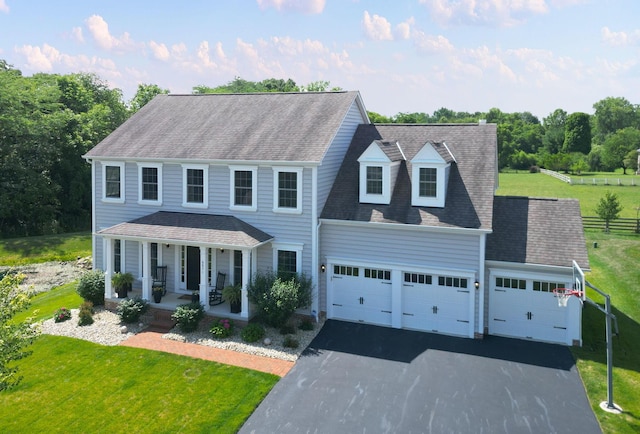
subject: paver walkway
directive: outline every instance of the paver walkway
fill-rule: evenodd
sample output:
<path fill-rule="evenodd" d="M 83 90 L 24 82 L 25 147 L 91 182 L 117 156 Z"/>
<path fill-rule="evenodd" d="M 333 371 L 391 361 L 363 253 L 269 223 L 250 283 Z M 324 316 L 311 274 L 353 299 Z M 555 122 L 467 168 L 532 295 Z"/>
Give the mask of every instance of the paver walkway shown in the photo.
<path fill-rule="evenodd" d="M 153 350 L 165 352 L 227 364 L 273 374 L 283 377 L 290 371 L 294 364 L 294 362 L 222 349 L 190 343 L 186 343 L 162 338 L 162 334 L 154 332 L 142 332 L 122 342 L 120 345 Z"/>

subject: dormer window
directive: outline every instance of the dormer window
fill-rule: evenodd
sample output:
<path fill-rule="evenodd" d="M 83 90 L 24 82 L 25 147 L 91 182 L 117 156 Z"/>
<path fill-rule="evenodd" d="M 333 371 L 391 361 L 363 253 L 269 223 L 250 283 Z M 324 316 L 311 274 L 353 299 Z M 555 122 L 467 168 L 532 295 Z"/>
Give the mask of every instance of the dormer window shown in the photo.
<path fill-rule="evenodd" d="M 371 144 L 362 154 L 358 160 L 360 164 L 359 200 L 361 203 L 384 204 L 390 204 L 391 196 L 394 187 L 400 165 L 400 162 L 404 160 L 404 155 L 398 143 L 394 141 L 387 141 L 375 140 Z"/>
<path fill-rule="evenodd" d="M 448 148 L 445 143 L 435 143 L 427 142 L 411 161 L 412 167 L 412 189 L 412 206 L 437 207 L 443 208 L 445 205 L 445 196 L 451 162 L 455 162 L 455 159 Z"/>

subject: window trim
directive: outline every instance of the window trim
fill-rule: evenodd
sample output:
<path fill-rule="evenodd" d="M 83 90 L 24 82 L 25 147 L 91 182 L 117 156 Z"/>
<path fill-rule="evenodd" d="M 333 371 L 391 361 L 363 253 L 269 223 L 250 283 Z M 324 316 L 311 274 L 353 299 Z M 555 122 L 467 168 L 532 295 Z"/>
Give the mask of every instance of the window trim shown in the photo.
<path fill-rule="evenodd" d="M 158 206 L 162 205 L 163 199 L 163 177 L 162 173 L 163 163 L 137 163 L 138 169 L 138 204 L 145 205 L 154 205 Z M 157 169 L 157 174 L 158 200 L 143 199 L 143 168 L 153 168 Z"/>
<path fill-rule="evenodd" d="M 273 253 L 273 269 L 277 274 L 278 270 L 278 251 L 292 251 L 296 252 L 296 273 L 302 273 L 302 263 L 303 243 L 272 243 Z"/>
<path fill-rule="evenodd" d="M 208 208 L 209 184 L 209 165 L 205 164 L 182 164 L 182 202 L 182 207 L 187 208 L 200 208 L 198 209 Z M 187 183 L 187 170 L 203 170 L 203 202 L 201 203 L 187 201 L 188 194 Z"/>
<path fill-rule="evenodd" d="M 257 174 L 258 170 L 257 166 L 229 166 L 230 174 L 230 190 L 229 209 L 236 211 L 257 211 Z M 235 205 L 235 191 L 236 187 L 235 182 L 235 173 L 239 171 L 246 171 L 252 173 L 251 188 L 251 205 Z"/>
<path fill-rule="evenodd" d="M 279 213 L 298 214 L 302 214 L 302 201 L 303 179 L 303 168 L 299 167 L 273 167 L 273 212 Z M 297 179 L 296 194 L 297 200 L 295 208 L 283 207 L 279 206 L 279 173 L 297 173 Z"/>
<path fill-rule="evenodd" d="M 445 187 L 446 183 L 445 176 L 446 170 L 449 164 L 419 163 L 413 163 L 412 168 L 412 206 L 439 207 L 445 207 Z M 420 169 L 436 169 L 436 196 L 420 196 Z"/>
<path fill-rule="evenodd" d="M 359 185 L 360 189 L 359 200 L 361 203 L 382 204 L 389 204 L 391 196 L 390 179 L 391 181 L 391 162 L 369 162 L 364 161 L 360 162 Z M 369 167 L 378 167 L 382 168 L 382 194 L 368 193 L 367 190 L 367 183 L 368 179 L 367 174 Z"/>
<path fill-rule="evenodd" d="M 102 201 L 109 203 L 125 203 L 125 162 L 105 161 L 101 163 L 102 169 Z M 112 197 L 106 197 L 107 190 L 106 186 L 107 184 L 106 175 L 107 167 L 118 167 L 120 171 L 120 197 L 116 198 Z"/>

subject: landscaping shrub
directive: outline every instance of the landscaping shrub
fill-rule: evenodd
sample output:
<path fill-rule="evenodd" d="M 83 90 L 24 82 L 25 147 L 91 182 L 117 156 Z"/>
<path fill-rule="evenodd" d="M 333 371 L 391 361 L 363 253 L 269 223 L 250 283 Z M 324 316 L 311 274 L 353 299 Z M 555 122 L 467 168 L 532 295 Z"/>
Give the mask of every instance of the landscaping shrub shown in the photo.
<path fill-rule="evenodd" d="M 149 302 L 139 297 L 137 297 L 130 299 L 126 299 L 120 302 L 117 307 L 117 313 L 123 323 L 133 323 L 138 321 L 141 316 L 149 309 Z"/>
<path fill-rule="evenodd" d="M 94 323 L 93 314 L 94 313 L 93 309 L 93 305 L 90 301 L 86 301 L 80 306 L 78 326 L 90 325 Z"/>
<path fill-rule="evenodd" d="M 306 331 L 310 331 L 314 329 L 314 325 L 312 320 L 307 318 L 304 318 L 299 325 L 299 329 Z"/>
<path fill-rule="evenodd" d="M 172 318 L 176 320 L 179 328 L 185 332 L 191 332 L 196 330 L 200 322 L 204 317 L 204 306 L 198 302 L 194 303 L 184 304 L 177 307 L 175 312 L 172 314 Z"/>
<path fill-rule="evenodd" d="M 224 318 L 217 321 L 215 321 L 210 329 L 210 333 L 212 334 L 214 338 L 226 338 L 230 336 L 233 332 L 234 328 L 234 324 L 232 320 Z"/>
<path fill-rule="evenodd" d="M 250 343 L 256 342 L 264 337 L 265 333 L 265 329 L 262 325 L 255 323 L 251 323 L 244 328 L 241 332 L 241 337 L 243 341 Z"/>
<path fill-rule="evenodd" d="M 260 316 L 269 326 L 280 327 L 286 324 L 296 309 L 307 307 L 311 301 L 311 291 L 312 287 L 311 280 L 302 275 L 296 274 L 292 276 L 277 275 L 271 272 L 266 273 L 257 273 L 248 288 L 248 296 L 250 301 L 255 303 Z"/>
<path fill-rule="evenodd" d="M 104 290 L 105 292 L 104 273 L 100 270 L 94 270 L 84 273 L 80 278 L 77 288 L 77 292 L 84 300 L 92 302 L 94 306 L 104 305 Z"/>
<path fill-rule="evenodd" d="M 285 336 L 283 343 L 283 346 L 287 348 L 296 348 L 300 345 L 299 344 L 298 340 L 293 337 L 288 335 L 289 336 Z"/>
<path fill-rule="evenodd" d="M 291 334 L 295 334 L 295 329 L 293 325 L 289 324 L 284 324 L 286 325 L 281 326 L 279 332 L 283 335 Z"/>
<path fill-rule="evenodd" d="M 63 307 L 56 310 L 53 317 L 55 322 L 58 323 L 66 321 L 70 319 L 72 315 L 70 310 L 65 307 Z"/>

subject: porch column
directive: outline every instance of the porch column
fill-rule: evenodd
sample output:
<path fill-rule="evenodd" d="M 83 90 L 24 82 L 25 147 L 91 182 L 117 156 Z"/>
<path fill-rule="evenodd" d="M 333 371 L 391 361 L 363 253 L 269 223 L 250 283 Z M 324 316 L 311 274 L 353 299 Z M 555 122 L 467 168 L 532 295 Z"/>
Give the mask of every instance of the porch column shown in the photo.
<path fill-rule="evenodd" d="M 109 238 L 105 238 L 103 241 L 103 249 L 105 257 L 105 263 L 106 267 L 105 274 L 105 299 L 109 299 L 113 298 L 112 286 L 113 264 L 113 239 Z"/>
<path fill-rule="evenodd" d="M 241 317 L 249 319 L 249 308 L 248 293 L 247 291 L 251 277 L 250 270 L 252 265 L 251 262 L 251 250 L 243 249 L 242 252 L 242 279 L 243 285 L 241 295 Z"/>
<path fill-rule="evenodd" d="M 208 301 L 208 293 L 207 295 L 208 287 L 208 248 L 200 246 L 200 274 L 199 297 L 200 303 L 204 305 L 205 310 L 209 310 L 210 308 Z"/>
<path fill-rule="evenodd" d="M 150 243 L 147 240 L 142 242 L 143 257 L 142 296 L 143 299 L 150 300 L 151 298 L 152 275 L 151 270 Z"/>

